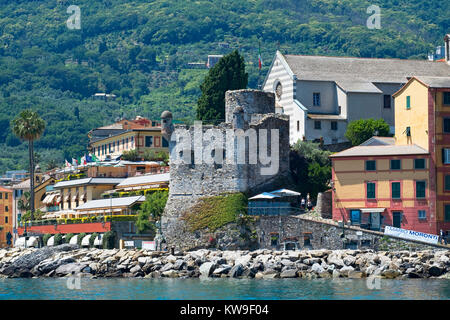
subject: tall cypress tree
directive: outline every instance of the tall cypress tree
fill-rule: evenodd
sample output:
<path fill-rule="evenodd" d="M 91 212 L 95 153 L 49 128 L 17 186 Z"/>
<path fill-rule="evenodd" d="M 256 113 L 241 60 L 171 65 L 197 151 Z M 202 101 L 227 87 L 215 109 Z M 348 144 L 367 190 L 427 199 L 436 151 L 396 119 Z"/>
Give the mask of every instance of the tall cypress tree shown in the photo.
<path fill-rule="evenodd" d="M 209 123 L 217 124 L 225 120 L 225 92 L 231 90 L 246 89 L 248 82 L 248 73 L 245 72 L 244 58 L 236 50 L 231 53 L 223 57 L 219 61 L 214 67 L 210 69 L 208 74 L 200 87 L 202 94 L 198 100 L 197 109 L 197 119 Z"/>

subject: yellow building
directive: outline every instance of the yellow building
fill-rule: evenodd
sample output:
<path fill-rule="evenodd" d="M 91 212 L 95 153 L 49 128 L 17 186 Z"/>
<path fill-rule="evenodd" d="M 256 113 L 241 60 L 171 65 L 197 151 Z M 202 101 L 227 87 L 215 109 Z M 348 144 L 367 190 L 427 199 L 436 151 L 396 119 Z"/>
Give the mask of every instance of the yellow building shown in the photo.
<path fill-rule="evenodd" d="M 0 187 L 0 248 L 12 246 L 13 229 L 12 212 L 12 202 L 13 204 L 12 190 Z"/>
<path fill-rule="evenodd" d="M 441 230 L 450 230 L 450 77 L 419 77 L 413 77 L 393 96 L 395 100 L 395 137 L 391 138 L 374 137 L 360 145 L 332 155 L 333 203 L 333 220 L 350 220 L 352 224 L 361 225 L 367 228 L 379 230 L 385 225 L 436 234 Z"/>
<path fill-rule="evenodd" d="M 93 200 L 100 199 L 102 194 L 107 191 L 112 189 L 125 179 L 120 178 L 86 178 L 67 181 L 62 181 L 55 184 L 53 188 L 60 192 L 60 211 L 65 212 L 70 212 L 81 205 Z"/>
<path fill-rule="evenodd" d="M 98 128 L 93 130 L 89 133 L 90 143 L 90 148 L 93 154 L 101 161 L 108 160 L 114 160 L 118 158 L 126 151 L 137 150 L 141 157 L 147 149 L 155 153 L 163 152 L 168 153 L 168 141 L 162 136 L 159 122 L 149 120 L 138 116 L 135 120 L 122 120 L 112 125 Z"/>

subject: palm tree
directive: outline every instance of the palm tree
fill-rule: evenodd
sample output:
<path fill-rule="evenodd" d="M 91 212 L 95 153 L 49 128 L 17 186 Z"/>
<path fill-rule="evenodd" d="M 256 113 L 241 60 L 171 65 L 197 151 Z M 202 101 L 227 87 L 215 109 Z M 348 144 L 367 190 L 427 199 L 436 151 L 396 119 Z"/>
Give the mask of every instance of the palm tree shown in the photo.
<path fill-rule="evenodd" d="M 31 220 L 33 219 L 34 207 L 34 200 L 35 196 L 34 189 L 34 183 L 35 179 L 34 174 L 34 140 L 37 140 L 43 133 L 45 129 L 46 124 L 44 120 L 40 118 L 37 113 L 29 109 L 22 111 L 11 123 L 12 130 L 15 135 L 22 140 L 28 141 L 29 149 L 29 156 L 30 178 L 30 202 Z"/>

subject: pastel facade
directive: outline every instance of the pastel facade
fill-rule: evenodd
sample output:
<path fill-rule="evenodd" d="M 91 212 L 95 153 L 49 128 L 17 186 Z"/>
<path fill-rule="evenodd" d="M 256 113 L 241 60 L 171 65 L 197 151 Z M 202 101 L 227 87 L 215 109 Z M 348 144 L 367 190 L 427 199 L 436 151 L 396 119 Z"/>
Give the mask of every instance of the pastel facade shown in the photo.
<path fill-rule="evenodd" d="M 156 153 L 163 152 L 168 152 L 168 142 L 162 137 L 160 123 L 156 121 L 152 121 L 138 116 L 135 120 L 122 120 L 112 125 L 98 128 L 93 130 L 89 133 L 90 143 L 90 148 L 93 154 L 101 161 L 108 160 L 114 160 L 118 158 L 126 151 L 137 150 L 141 157 L 146 150 L 151 150 Z"/>
<path fill-rule="evenodd" d="M 379 216 L 380 227 L 389 225 L 438 235 L 440 230 L 450 231 L 450 77 L 437 77 L 417 76 L 410 79 L 394 96 L 396 108 L 395 119 L 395 138 L 372 138 L 370 142 L 332 155 L 333 203 L 333 220 L 349 220 L 354 224 L 360 224 L 373 229 L 370 221 Z M 379 229 L 376 221 L 374 229 Z"/>
<path fill-rule="evenodd" d="M 13 232 L 12 206 L 13 202 L 13 193 L 11 189 L 0 187 L 0 248 L 11 246 L 13 239 L 12 240 Z M 11 244 L 8 244 L 8 237 L 10 237 Z"/>

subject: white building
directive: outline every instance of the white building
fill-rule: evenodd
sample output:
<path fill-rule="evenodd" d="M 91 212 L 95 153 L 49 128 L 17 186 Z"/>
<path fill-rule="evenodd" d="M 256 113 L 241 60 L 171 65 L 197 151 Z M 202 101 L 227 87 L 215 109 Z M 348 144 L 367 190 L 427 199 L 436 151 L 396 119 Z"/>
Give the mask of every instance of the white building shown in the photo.
<path fill-rule="evenodd" d="M 314 140 L 323 138 L 326 145 L 339 143 L 348 141 L 344 137 L 349 121 L 365 118 L 383 118 L 391 127 L 392 134 L 394 129 L 394 102 L 392 96 L 412 75 L 433 76 L 450 76 L 450 65 L 444 62 L 433 62 L 424 60 L 381 59 L 292 55 L 284 55 L 277 51 L 262 87 L 264 91 L 274 92 L 276 97 L 277 112 L 284 113 L 290 116 L 290 143 L 294 145 L 299 139 Z"/>

